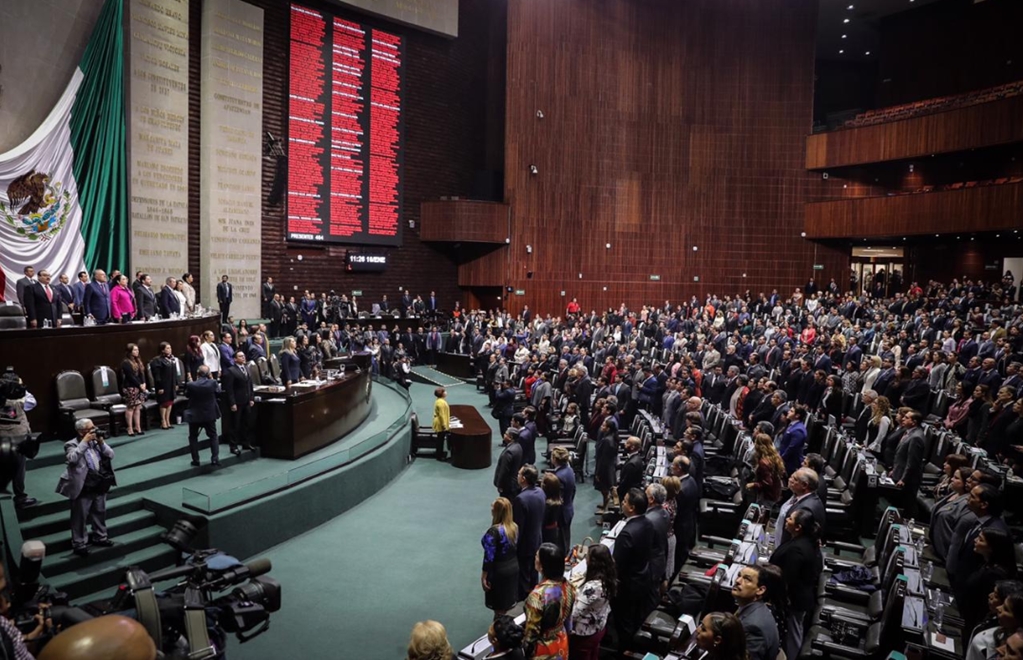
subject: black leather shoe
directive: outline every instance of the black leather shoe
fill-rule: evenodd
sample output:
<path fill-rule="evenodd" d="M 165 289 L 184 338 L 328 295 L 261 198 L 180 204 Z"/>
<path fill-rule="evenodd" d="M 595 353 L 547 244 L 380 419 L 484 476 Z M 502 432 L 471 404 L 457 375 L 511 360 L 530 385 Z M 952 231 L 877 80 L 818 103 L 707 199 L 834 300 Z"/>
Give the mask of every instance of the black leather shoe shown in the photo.
<path fill-rule="evenodd" d="M 211 465 L 215 467 L 220 467 L 221 464 L 220 464 L 219 460 L 213 460 L 212 462 L 211 460 Z"/>
<path fill-rule="evenodd" d="M 86 557 L 90 554 L 88 548 L 84 547 L 83 547 L 73 549 L 73 554 L 80 557 Z"/>
<path fill-rule="evenodd" d="M 244 445 L 243 448 L 244 450 L 249 451 L 255 451 L 255 447 L 251 445 Z"/>
<path fill-rule="evenodd" d="M 111 547 L 115 544 L 112 540 L 108 539 L 104 539 L 102 540 L 96 540 L 90 541 L 91 545 L 99 547 Z"/>
<path fill-rule="evenodd" d="M 191 462 L 191 466 L 196 467 L 200 467 L 201 464 L 200 461 L 196 460 L 192 460 Z"/>
<path fill-rule="evenodd" d="M 20 509 L 30 507 L 35 505 L 39 502 L 36 498 L 28 497 L 23 498 L 15 500 L 15 505 L 17 509 Z"/>
<path fill-rule="evenodd" d="M 240 448 L 236 446 L 230 448 L 230 452 L 236 456 L 240 456 L 242 452 Z"/>

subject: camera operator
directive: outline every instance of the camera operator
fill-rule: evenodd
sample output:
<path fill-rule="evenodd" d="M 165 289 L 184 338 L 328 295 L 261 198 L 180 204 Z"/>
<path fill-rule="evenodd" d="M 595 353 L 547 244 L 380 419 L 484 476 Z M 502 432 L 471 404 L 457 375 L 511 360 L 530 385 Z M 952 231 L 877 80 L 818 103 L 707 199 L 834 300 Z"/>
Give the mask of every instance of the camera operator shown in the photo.
<path fill-rule="evenodd" d="M 3 657 L 12 660 L 33 660 L 34 657 L 27 648 L 26 642 L 31 643 L 52 629 L 53 623 L 47 616 L 47 605 L 41 603 L 39 611 L 34 618 L 37 624 L 34 630 L 24 636 L 9 618 L 11 605 L 8 599 L 8 587 L 2 562 L 0 564 L 0 647 Z"/>
<path fill-rule="evenodd" d="M 7 438 L 14 444 L 31 436 L 31 430 L 26 414 L 36 406 L 36 400 L 32 394 L 25 389 L 22 380 L 9 368 L 0 378 L 0 431 L 0 439 Z M 15 451 L 16 464 L 12 479 L 15 505 L 20 509 L 37 504 L 37 499 L 26 496 L 25 487 L 26 457 L 20 451 Z"/>
<path fill-rule="evenodd" d="M 106 525 L 106 494 L 113 482 L 113 474 L 109 464 L 114 456 L 114 450 L 106 444 L 91 420 L 83 419 L 76 422 L 75 427 L 78 437 L 64 444 L 67 468 L 60 478 L 56 492 L 71 499 L 71 526 L 74 554 L 85 558 L 89 553 L 88 544 L 103 547 L 113 546 L 113 542 L 108 539 Z M 92 526 L 92 536 L 87 535 L 86 526 L 87 522 Z"/>

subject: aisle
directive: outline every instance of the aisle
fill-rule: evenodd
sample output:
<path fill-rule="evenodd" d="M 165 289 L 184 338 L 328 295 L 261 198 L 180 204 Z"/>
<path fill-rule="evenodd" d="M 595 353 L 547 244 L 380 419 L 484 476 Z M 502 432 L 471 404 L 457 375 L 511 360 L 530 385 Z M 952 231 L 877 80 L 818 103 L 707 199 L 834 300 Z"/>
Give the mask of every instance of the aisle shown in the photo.
<path fill-rule="evenodd" d="M 456 650 L 484 632 L 493 616 L 484 606 L 480 580 L 482 554 L 480 538 L 489 525 L 489 505 L 497 495 L 492 483 L 494 470 L 462 471 L 447 464 L 426 458 L 417 460 L 386 488 L 345 514 L 263 554 L 274 562 L 272 575 L 283 584 L 283 609 L 273 616 L 270 631 L 242 647 L 234 642 L 228 656 L 256 660 L 277 660 L 283 657 L 376 659 L 391 660 L 404 657 L 410 629 L 416 621 L 430 618 L 442 621 Z M 596 532 L 592 512 L 601 499 L 588 481 L 578 489 L 572 539 L 576 542 Z M 412 384 L 414 406 L 421 420 L 432 420 L 433 386 Z M 470 386 L 449 389 L 448 403 L 485 406 L 486 398 Z M 498 455 L 496 422 L 484 407 L 484 416 L 494 428 L 494 465 Z M 539 440 L 537 450 L 546 445 Z"/>

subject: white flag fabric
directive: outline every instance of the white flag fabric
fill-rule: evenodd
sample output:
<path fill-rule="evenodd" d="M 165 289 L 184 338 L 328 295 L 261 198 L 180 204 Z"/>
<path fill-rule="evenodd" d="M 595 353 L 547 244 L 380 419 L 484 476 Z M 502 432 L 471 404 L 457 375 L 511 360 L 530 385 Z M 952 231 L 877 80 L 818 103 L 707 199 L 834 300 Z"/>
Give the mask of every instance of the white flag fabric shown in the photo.
<path fill-rule="evenodd" d="M 67 274 L 73 284 L 79 271 L 84 270 L 84 241 L 81 234 L 82 215 L 77 186 L 73 173 L 73 151 L 71 145 L 70 117 L 75 97 L 84 77 L 80 69 L 76 69 L 71 81 L 58 102 L 44 122 L 25 142 L 0 156 L 0 283 L 0 296 L 7 301 L 16 301 L 16 282 L 24 276 L 25 266 L 33 266 L 37 272 L 46 269 L 57 283 L 59 274 Z"/>

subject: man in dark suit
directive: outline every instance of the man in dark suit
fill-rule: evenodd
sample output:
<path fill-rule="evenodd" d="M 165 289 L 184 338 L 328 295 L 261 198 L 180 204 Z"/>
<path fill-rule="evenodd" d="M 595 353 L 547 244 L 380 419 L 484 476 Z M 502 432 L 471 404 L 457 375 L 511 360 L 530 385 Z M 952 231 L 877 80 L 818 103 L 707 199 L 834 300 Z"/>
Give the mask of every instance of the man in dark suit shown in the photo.
<path fill-rule="evenodd" d="M 27 317 L 28 327 L 33 328 L 43 328 L 48 320 L 51 327 L 59 327 L 61 322 L 60 303 L 60 298 L 50 285 L 50 273 L 43 269 L 38 276 L 38 281 L 34 282 L 22 292 L 22 303 Z"/>
<path fill-rule="evenodd" d="M 150 275 L 143 273 L 137 287 L 135 287 L 135 296 L 139 319 L 146 320 L 157 316 L 157 302 L 156 295 L 152 289 L 152 279 Z"/>
<path fill-rule="evenodd" d="M 161 290 L 159 296 L 160 316 L 165 319 L 170 318 L 172 314 L 181 314 L 180 302 L 174 292 L 176 285 L 176 280 L 173 276 L 165 279 L 165 285 Z"/>
<path fill-rule="evenodd" d="M 100 269 L 96 269 L 93 274 L 93 281 L 85 284 L 82 305 L 84 316 L 92 316 L 97 324 L 106 324 L 110 318 L 110 293 L 106 273 Z"/>
<path fill-rule="evenodd" d="M 562 490 L 562 515 L 559 521 L 559 526 L 564 545 L 563 549 L 567 555 L 571 550 L 571 526 L 574 515 L 574 500 L 577 488 L 574 470 L 571 466 L 569 452 L 565 447 L 555 447 L 551 453 L 551 459 L 555 466 L 554 474 L 559 478 Z"/>
<path fill-rule="evenodd" d="M 59 281 L 54 288 L 59 295 L 60 301 L 70 309 L 74 301 L 74 294 L 69 283 L 69 277 L 65 274 L 61 274 L 59 277 Z"/>
<path fill-rule="evenodd" d="M 36 283 L 35 276 L 35 272 L 33 266 L 27 266 L 23 269 L 24 277 L 17 280 L 16 285 L 16 292 L 19 304 L 24 308 L 26 305 L 26 290 Z"/>
<path fill-rule="evenodd" d="M 897 445 L 891 478 L 901 490 L 901 505 L 903 516 L 907 518 L 914 518 L 917 506 L 917 494 L 922 480 L 925 444 L 924 432 L 921 427 L 923 416 L 919 411 L 914 410 L 905 414 L 902 419 L 902 425 L 905 431 Z"/>
<path fill-rule="evenodd" d="M 221 374 L 231 367 L 235 360 L 235 348 L 233 345 L 233 337 L 232 333 L 228 331 L 221 332 L 221 342 L 218 347 L 220 355 Z"/>
<path fill-rule="evenodd" d="M 224 393 L 224 401 L 230 412 L 230 452 L 236 455 L 241 455 L 241 448 L 253 450 L 250 440 L 250 433 L 252 417 L 252 409 L 254 405 L 254 385 L 246 367 L 246 353 L 241 350 L 236 350 L 234 354 L 234 363 L 221 374 Z"/>
<path fill-rule="evenodd" d="M 954 531 L 946 560 L 946 569 L 952 586 L 958 599 L 961 595 L 967 579 L 983 567 L 985 559 L 975 551 L 974 543 L 982 531 L 993 528 L 1010 534 L 1008 527 L 1001 517 L 1004 506 L 1003 497 L 994 485 L 981 483 L 970 490 L 966 506 L 975 517 L 966 517 L 959 523 Z"/>
<path fill-rule="evenodd" d="M 927 405 L 931 392 L 928 380 L 928 373 L 926 369 L 922 367 L 916 367 L 913 371 L 911 379 L 902 395 L 902 405 L 913 409 L 920 412 L 926 412 Z"/>
<path fill-rule="evenodd" d="M 651 590 L 651 558 L 655 541 L 655 533 L 650 521 L 644 515 L 647 508 L 647 497 L 641 489 L 633 488 L 622 494 L 622 509 L 627 521 L 615 540 L 613 555 L 619 582 L 618 592 L 611 602 L 611 610 L 614 616 L 620 653 L 632 647 L 633 639 L 649 612 L 649 598 Z"/>
<path fill-rule="evenodd" d="M 513 501 L 520 491 L 517 478 L 519 469 L 523 466 L 523 450 L 518 441 L 518 433 L 510 431 L 502 437 L 504 448 L 499 457 L 495 471 L 494 484 L 498 491 L 500 497 Z"/>
<path fill-rule="evenodd" d="M 518 435 L 518 443 L 522 448 L 523 452 L 522 463 L 532 465 L 536 463 L 535 442 L 536 439 L 531 430 L 525 426 L 526 421 L 525 416 L 521 413 L 514 413 L 511 418 L 511 430 Z"/>
<path fill-rule="evenodd" d="M 192 459 L 191 465 L 197 468 L 200 464 L 198 446 L 198 437 L 200 430 L 204 430 L 211 444 L 211 464 L 219 467 L 219 441 L 216 426 L 216 420 L 221 416 L 217 400 L 219 389 L 218 383 L 209 377 L 210 373 L 209 368 L 205 365 L 198 367 L 196 380 L 186 384 L 186 394 L 188 398 L 188 407 L 184 416 L 189 428 L 188 442 Z"/>
<path fill-rule="evenodd" d="M 281 334 L 281 325 L 284 312 L 284 303 L 279 294 L 275 294 L 269 305 L 270 333 L 271 338 L 278 338 Z"/>
<path fill-rule="evenodd" d="M 642 484 L 645 467 L 640 451 L 642 443 L 638 437 L 630 436 L 625 443 L 626 460 L 621 469 L 617 492 L 620 500 L 624 499 L 625 494 L 632 488 L 639 488 L 642 492 Z"/>
<path fill-rule="evenodd" d="M 405 289 L 403 294 L 401 298 L 401 307 L 403 316 L 410 316 L 410 311 L 412 308 L 413 302 L 412 298 L 408 289 Z"/>
<path fill-rule="evenodd" d="M 736 577 L 734 586 L 731 591 L 738 607 L 736 614 L 740 621 L 746 636 L 746 646 L 749 660 L 777 660 L 780 644 L 780 635 L 773 615 L 763 600 L 766 596 L 767 588 L 763 576 L 763 568 L 758 566 L 749 566 L 741 569 Z"/>
<path fill-rule="evenodd" d="M 542 530 L 545 501 L 544 492 L 538 486 L 538 473 L 536 467 L 526 464 L 519 469 L 517 479 L 521 490 L 513 502 L 513 518 L 518 528 L 517 551 L 519 566 L 519 600 L 524 600 L 529 594 L 537 583 L 537 573 L 535 567 L 535 556 L 542 542 Z"/>
<path fill-rule="evenodd" d="M 806 408 L 797 405 L 790 408 L 787 415 L 789 423 L 784 432 L 778 450 L 789 474 L 793 474 L 802 464 L 807 438 L 807 432 L 804 422 L 807 412 Z"/>
<path fill-rule="evenodd" d="M 819 478 L 816 472 L 810 468 L 800 467 L 791 474 L 788 480 L 788 486 L 792 493 L 792 497 L 781 505 L 778 516 L 780 523 L 776 525 L 776 547 L 787 541 L 791 536 L 785 528 L 784 522 L 792 511 L 803 508 L 813 514 L 815 522 L 820 525 L 822 535 L 825 524 L 825 508 L 817 493 L 819 484 Z"/>
<path fill-rule="evenodd" d="M 653 483 L 646 487 L 646 494 L 648 505 L 645 517 L 650 521 L 653 532 L 653 543 L 650 562 L 651 572 L 651 585 L 650 598 L 648 605 L 651 610 L 655 608 L 661 597 L 662 589 L 667 586 L 666 569 L 669 527 L 671 523 L 669 514 L 663 507 L 667 497 L 667 492 L 664 486 L 658 483 Z"/>
<path fill-rule="evenodd" d="M 265 281 L 261 286 L 262 313 L 265 318 L 272 318 L 271 308 L 271 304 L 275 296 L 275 288 L 272 277 L 268 276 Z"/>
<path fill-rule="evenodd" d="M 233 300 L 233 287 L 229 282 L 229 278 L 226 274 L 222 276 L 221 282 L 217 286 L 217 299 L 220 310 L 221 318 L 221 322 L 227 322 L 230 312 L 230 306 Z"/>
<path fill-rule="evenodd" d="M 690 475 L 691 463 L 689 458 L 684 456 L 678 456 L 672 460 L 671 469 L 671 474 L 680 478 L 681 488 L 676 498 L 676 515 L 674 523 L 674 529 L 676 540 L 675 564 L 673 568 L 673 573 L 677 573 L 688 558 L 690 552 L 696 543 L 698 514 L 701 492 L 696 480 Z"/>
<path fill-rule="evenodd" d="M 431 291 L 428 299 L 426 302 L 426 310 L 432 314 L 435 313 L 439 310 L 439 306 L 437 298 L 435 292 Z"/>
<path fill-rule="evenodd" d="M 87 287 L 89 283 L 89 275 L 85 270 L 78 273 L 78 279 L 72 287 L 71 286 L 73 297 L 72 303 L 77 310 L 81 310 L 83 307 L 84 298 Z"/>

